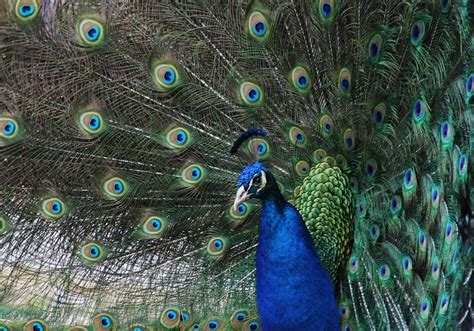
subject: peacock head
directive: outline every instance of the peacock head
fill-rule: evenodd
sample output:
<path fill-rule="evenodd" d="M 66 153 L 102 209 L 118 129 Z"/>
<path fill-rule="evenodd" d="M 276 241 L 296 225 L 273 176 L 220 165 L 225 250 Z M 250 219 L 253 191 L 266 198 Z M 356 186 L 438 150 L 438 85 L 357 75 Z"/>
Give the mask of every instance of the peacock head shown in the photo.
<path fill-rule="evenodd" d="M 259 162 L 255 162 L 244 167 L 239 177 L 237 184 L 238 188 L 234 202 L 234 210 L 238 210 L 239 205 L 243 202 L 254 197 L 260 199 L 267 195 L 274 185 L 274 180 L 271 174 L 263 164 Z"/>
<path fill-rule="evenodd" d="M 247 165 L 246 165 L 240 174 L 237 184 L 237 192 L 233 207 L 235 211 L 238 210 L 240 204 L 249 199 L 253 198 L 262 199 L 272 193 L 277 186 L 276 182 L 272 175 L 262 163 L 256 161 Z M 239 137 L 234 144 L 231 150 L 232 154 L 236 153 L 241 144 L 253 136 L 265 136 L 266 132 L 264 130 L 256 129 L 249 129 Z"/>

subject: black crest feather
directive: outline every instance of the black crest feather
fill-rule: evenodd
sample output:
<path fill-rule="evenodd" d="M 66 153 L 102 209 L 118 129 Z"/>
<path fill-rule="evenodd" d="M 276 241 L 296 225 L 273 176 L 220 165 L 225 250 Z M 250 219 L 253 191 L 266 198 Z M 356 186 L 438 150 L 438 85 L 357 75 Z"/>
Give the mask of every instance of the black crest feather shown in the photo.
<path fill-rule="evenodd" d="M 248 128 L 245 132 L 240 135 L 234 143 L 230 151 L 231 154 L 235 154 L 241 145 L 247 140 L 252 137 L 256 136 L 265 137 L 266 135 L 266 131 L 262 129 Z"/>

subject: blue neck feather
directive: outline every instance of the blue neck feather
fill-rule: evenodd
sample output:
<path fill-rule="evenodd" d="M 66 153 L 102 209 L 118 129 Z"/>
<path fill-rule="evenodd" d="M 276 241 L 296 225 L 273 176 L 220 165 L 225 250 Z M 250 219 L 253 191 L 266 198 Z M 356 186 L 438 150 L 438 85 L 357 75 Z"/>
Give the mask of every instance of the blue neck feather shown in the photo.
<path fill-rule="evenodd" d="M 259 231 L 259 243 L 257 251 L 257 304 L 263 330 L 277 331 L 282 330 L 340 330 L 340 324 L 333 286 L 329 276 L 321 264 L 314 242 L 297 210 L 291 205 L 285 201 L 276 186 L 262 198 L 263 209 Z"/>

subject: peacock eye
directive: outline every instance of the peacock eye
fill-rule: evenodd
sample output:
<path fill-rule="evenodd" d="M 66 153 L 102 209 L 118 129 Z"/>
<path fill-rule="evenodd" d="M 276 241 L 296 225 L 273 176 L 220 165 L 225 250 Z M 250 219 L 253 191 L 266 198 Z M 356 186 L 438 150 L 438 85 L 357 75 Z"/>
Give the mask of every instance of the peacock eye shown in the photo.
<path fill-rule="evenodd" d="M 146 238 L 151 238 L 149 237 L 155 238 L 162 234 L 166 227 L 167 223 L 165 218 L 158 216 L 154 215 L 146 218 L 141 224 L 141 230 L 140 232 L 145 235 Z"/>
<path fill-rule="evenodd" d="M 306 69 L 300 66 L 296 66 L 291 72 L 290 76 L 290 80 L 294 88 L 300 93 L 304 93 L 308 91 L 311 83 L 311 80 L 309 75 Z"/>
<path fill-rule="evenodd" d="M 29 5 L 24 5 L 19 8 L 19 12 L 22 17 L 26 17 L 30 16 L 35 12 L 35 8 L 33 6 Z"/>
<path fill-rule="evenodd" d="M 219 325 L 219 322 L 215 320 L 211 320 L 213 321 L 208 322 L 208 327 L 210 330 L 214 330 L 218 329 Z"/>
<path fill-rule="evenodd" d="M 54 197 L 53 198 L 49 198 L 42 201 L 41 205 L 42 213 L 47 217 L 51 219 L 57 219 L 64 215 L 66 212 L 66 207 L 63 201 L 58 198 Z"/>
<path fill-rule="evenodd" d="M 89 18 L 85 18 L 80 21 L 78 26 L 79 38 L 81 43 L 86 46 L 98 46 L 103 43 L 104 37 L 104 28 L 102 24 L 98 20 Z"/>
<path fill-rule="evenodd" d="M 182 127 L 176 127 L 168 130 L 165 134 L 165 143 L 171 148 L 175 150 L 180 151 L 184 150 L 192 143 L 192 139 L 189 131 Z"/>
<path fill-rule="evenodd" d="M 83 260 L 84 262 L 89 263 L 93 263 L 101 261 L 105 256 L 105 251 L 103 247 L 99 244 L 94 242 L 89 242 L 82 246 L 80 250 L 80 256 Z"/>
<path fill-rule="evenodd" d="M 269 29 L 267 20 L 263 14 L 259 12 L 255 12 L 250 15 L 250 16 L 248 20 L 248 26 L 252 37 L 259 41 L 264 41 L 268 35 Z"/>
<path fill-rule="evenodd" d="M 226 239 L 222 237 L 213 237 L 215 238 L 211 238 L 207 245 L 207 250 L 208 254 L 212 257 L 217 257 L 221 256 L 225 253 L 226 249 Z"/>
<path fill-rule="evenodd" d="M 327 154 L 327 152 L 323 149 L 318 149 L 314 151 L 313 155 L 316 162 L 321 162 L 326 158 Z"/>
<path fill-rule="evenodd" d="M 114 177 L 105 181 L 102 185 L 103 192 L 111 199 L 118 199 L 124 196 L 126 193 L 128 189 L 128 184 L 122 179 L 118 177 Z"/>
<path fill-rule="evenodd" d="M 181 82 L 181 80 L 179 72 L 175 66 L 171 64 L 155 63 L 152 70 L 152 74 L 156 84 L 160 91 L 165 92 L 169 91 L 174 88 L 178 86 Z"/>
<path fill-rule="evenodd" d="M 413 46 L 419 46 L 423 41 L 425 37 L 427 27 L 423 21 L 418 21 L 414 22 L 411 28 L 410 35 L 410 40 Z"/>
<path fill-rule="evenodd" d="M 322 22 L 327 24 L 331 22 L 334 17 L 335 12 L 334 8 L 335 4 L 335 0 L 319 0 L 319 14 L 322 21 Z"/>
<path fill-rule="evenodd" d="M 105 127 L 102 115 L 98 112 L 94 111 L 89 111 L 82 113 L 79 117 L 79 123 L 80 127 L 86 134 L 94 136 L 102 132 L 105 128 Z"/>
<path fill-rule="evenodd" d="M 254 321 L 254 322 L 249 323 L 249 329 L 252 330 L 258 330 L 259 328 L 259 323 Z"/>
<path fill-rule="evenodd" d="M 37 15 L 39 11 L 38 1 L 36 0 L 17 0 L 17 3 L 15 9 L 15 13 L 18 19 L 21 21 L 25 22 L 33 20 Z"/>
<path fill-rule="evenodd" d="M 14 119 L 10 117 L 1 117 L 0 115 L 0 140 L 11 141 L 18 136 L 19 130 L 18 122 Z"/>
<path fill-rule="evenodd" d="M 369 59 L 374 62 L 378 61 L 380 56 L 382 44 L 383 40 L 382 41 L 382 36 L 379 34 L 374 34 L 371 39 L 369 43 Z"/>
<path fill-rule="evenodd" d="M 245 82 L 241 84 L 240 89 L 240 96 L 244 103 L 250 106 L 258 105 L 262 103 L 263 99 L 263 94 L 261 88 L 257 85 L 253 83 L 249 82 Z"/>
<path fill-rule="evenodd" d="M 344 68 L 340 70 L 338 82 L 339 80 L 339 86 L 340 92 L 344 95 L 346 95 L 350 93 L 351 89 L 351 81 L 352 81 L 350 69 Z"/>
<path fill-rule="evenodd" d="M 39 320 L 31 320 L 25 324 L 23 329 L 26 331 L 47 331 L 47 328 L 43 322 Z"/>
<path fill-rule="evenodd" d="M 174 307 L 170 307 L 172 308 L 165 309 L 162 314 L 161 317 L 161 323 L 167 328 L 174 328 L 178 326 L 180 322 L 181 316 L 179 309 Z"/>
<path fill-rule="evenodd" d="M 93 322 L 92 323 L 94 327 L 94 329 L 100 331 L 104 330 L 108 330 L 114 327 L 114 321 L 112 317 L 108 314 L 104 313 L 100 313 L 93 318 Z"/>

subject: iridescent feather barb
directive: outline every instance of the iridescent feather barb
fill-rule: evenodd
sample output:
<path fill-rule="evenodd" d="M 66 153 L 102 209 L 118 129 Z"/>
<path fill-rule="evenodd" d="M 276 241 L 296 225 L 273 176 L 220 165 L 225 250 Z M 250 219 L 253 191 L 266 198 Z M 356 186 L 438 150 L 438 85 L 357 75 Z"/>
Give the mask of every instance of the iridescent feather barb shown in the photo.
<path fill-rule="evenodd" d="M 471 323 L 469 280 L 472 261 L 472 169 L 474 77 L 472 33 L 473 3 L 465 0 L 401 1 L 397 0 L 231 1 L 226 3 L 137 0 L 115 2 L 96 0 L 9 0 L 0 2 L 0 328 L 42 331 L 54 328 L 145 331 L 150 329 L 255 330 L 261 327 L 256 299 L 256 253 L 262 208 L 255 199 L 234 205 L 236 185 L 249 189 L 251 183 L 270 183 L 279 203 L 285 200 L 295 207 L 315 243 L 319 255 L 334 284 L 342 329 L 448 329 Z M 306 305 L 294 305 L 302 317 L 292 329 L 312 328 L 303 317 L 319 315 Z M 255 166 L 246 169 L 241 159 Z M 293 310 L 286 306 L 280 317 Z"/>

